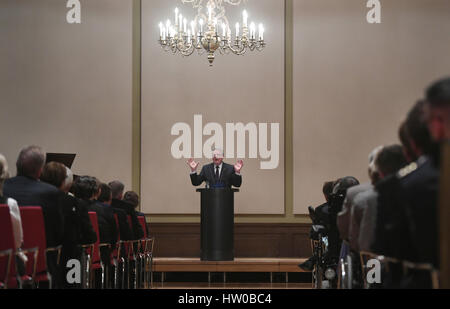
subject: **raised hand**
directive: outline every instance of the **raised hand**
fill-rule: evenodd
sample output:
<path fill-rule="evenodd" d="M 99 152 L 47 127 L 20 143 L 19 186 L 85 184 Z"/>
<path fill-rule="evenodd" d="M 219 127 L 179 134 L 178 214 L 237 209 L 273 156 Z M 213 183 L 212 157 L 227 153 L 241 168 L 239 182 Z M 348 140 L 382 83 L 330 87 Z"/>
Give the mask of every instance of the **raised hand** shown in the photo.
<path fill-rule="evenodd" d="M 243 160 L 239 160 L 234 166 L 234 169 L 237 174 L 240 174 L 242 168 L 244 164 Z"/>
<path fill-rule="evenodd" d="M 188 160 L 187 163 L 191 169 L 191 172 L 195 172 L 197 169 L 199 165 L 199 163 L 197 162 L 195 162 L 195 160 L 191 158 L 191 159 Z"/>

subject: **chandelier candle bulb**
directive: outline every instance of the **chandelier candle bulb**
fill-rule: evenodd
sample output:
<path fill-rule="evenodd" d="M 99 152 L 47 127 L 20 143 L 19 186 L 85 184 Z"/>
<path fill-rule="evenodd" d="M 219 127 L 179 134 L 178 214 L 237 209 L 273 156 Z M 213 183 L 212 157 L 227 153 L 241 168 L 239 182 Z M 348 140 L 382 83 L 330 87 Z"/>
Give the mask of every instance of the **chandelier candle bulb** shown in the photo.
<path fill-rule="evenodd" d="M 167 20 L 166 25 L 166 33 L 167 37 L 170 37 L 170 29 L 171 25 L 170 20 Z"/>
<path fill-rule="evenodd" d="M 244 28 L 248 26 L 248 14 L 246 10 L 244 10 L 243 13 L 243 26 Z"/>
<path fill-rule="evenodd" d="M 222 23 L 222 27 L 223 37 L 225 40 L 226 36 L 226 27 L 225 23 Z"/>
<path fill-rule="evenodd" d="M 192 35 L 195 35 L 195 22 L 193 21 L 191 21 L 191 31 Z"/>
<path fill-rule="evenodd" d="M 235 6 L 246 0 L 182 0 L 183 4 L 191 2 L 194 8 L 198 8 L 198 12 L 192 20 L 183 17 L 179 8 L 175 8 L 174 12 L 175 22 L 170 18 L 165 22 L 159 22 L 160 37 L 158 41 L 163 50 L 174 54 L 178 53 L 186 57 L 191 55 L 196 51 L 200 56 L 206 52 L 209 63 L 211 67 L 216 57 L 215 53 L 226 54 L 243 55 L 249 52 L 258 51 L 262 51 L 267 45 L 264 39 L 264 34 L 265 30 L 262 23 L 249 22 L 249 14 L 245 8 L 242 12 L 242 19 L 237 20 L 235 24 L 235 40 L 233 37 L 233 23 L 229 23 L 228 19 L 225 13 L 225 3 Z"/>
<path fill-rule="evenodd" d="M 175 24 L 179 23 L 178 22 L 178 15 L 179 11 L 178 8 L 175 8 Z"/>

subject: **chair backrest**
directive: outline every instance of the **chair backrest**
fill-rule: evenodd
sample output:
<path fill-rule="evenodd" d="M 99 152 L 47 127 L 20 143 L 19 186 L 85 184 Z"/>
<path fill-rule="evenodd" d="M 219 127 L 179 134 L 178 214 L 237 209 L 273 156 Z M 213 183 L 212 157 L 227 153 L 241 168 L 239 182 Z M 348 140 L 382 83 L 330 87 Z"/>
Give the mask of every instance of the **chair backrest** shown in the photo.
<path fill-rule="evenodd" d="M 132 232 L 133 231 L 134 231 L 132 222 L 131 215 L 127 215 L 127 219 L 129 226 Z"/>
<path fill-rule="evenodd" d="M 44 272 L 47 272 L 47 265 L 46 250 L 47 246 L 45 230 L 45 225 L 43 215 L 42 208 L 38 206 L 27 206 L 25 207 L 20 207 L 21 221 L 22 219 L 23 237 L 24 242 L 23 244 L 24 248 L 31 248 L 38 247 L 39 250 L 36 271 L 37 274 Z M 33 265 L 32 260 L 27 263 L 27 273 L 31 273 L 34 271 L 32 269 Z"/>
<path fill-rule="evenodd" d="M 143 216 L 138 216 L 139 223 L 141 224 L 144 234 L 144 238 L 147 238 L 148 237 L 147 233 L 146 224 L 145 217 Z"/>
<path fill-rule="evenodd" d="M 5 205 L 0 205 L 0 251 L 12 249 L 13 253 L 16 253 L 12 222 L 11 220 L 9 206 Z M 15 280 L 16 272 L 15 258 L 13 257 L 11 261 L 9 270 L 7 286 L 10 288 L 14 288 L 17 287 L 17 281 Z M 0 257 L 0 281 L 4 281 L 8 271 L 7 267 L 8 263 L 8 259 L 5 255 L 4 257 Z"/>
<path fill-rule="evenodd" d="M 114 217 L 116 225 L 116 226 L 118 233 L 117 232 L 118 236 L 118 240 L 119 242 L 121 238 L 120 235 L 120 227 L 118 217 L 119 216 L 115 213 L 114 212 Z"/>
<path fill-rule="evenodd" d="M 120 228 L 119 223 L 118 216 L 115 212 L 114 214 L 114 217 L 117 230 L 118 239 L 117 240 L 117 245 L 113 247 L 112 254 L 112 258 L 117 258 L 118 256 L 118 248 L 120 245 L 120 239 L 121 241 L 120 232 Z"/>
<path fill-rule="evenodd" d="M 92 263 L 100 263 L 100 253 L 99 248 L 100 240 L 99 229 L 97 213 L 95 212 L 88 212 L 91 223 L 93 228 L 96 233 L 97 237 L 97 240 L 94 245 L 94 250 L 92 254 Z"/>

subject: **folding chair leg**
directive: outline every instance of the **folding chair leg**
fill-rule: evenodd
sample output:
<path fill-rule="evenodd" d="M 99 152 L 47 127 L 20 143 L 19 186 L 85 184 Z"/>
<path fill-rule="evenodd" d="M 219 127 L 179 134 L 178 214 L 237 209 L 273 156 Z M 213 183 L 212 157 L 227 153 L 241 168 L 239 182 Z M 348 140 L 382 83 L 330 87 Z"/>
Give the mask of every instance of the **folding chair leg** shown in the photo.
<path fill-rule="evenodd" d="M 101 289 L 105 289 L 105 266 L 101 261 Z"/>
<path fill-rule="evenodd" d="M 49 289 L 53 289 L 54 288 L 53 285 L 53 279 L 50 273 L 47 272 L 47 275 L 49 283 Z"/>
<path fill-rule="evenodd" d="M 114 273 L 113 285 L 114 289 L 118 289 L 118 260 L 114 259 L 113 261 Z"/>
<path fill-rule="evenodd" d="M 138 277 L 138 267 L 140 262 L 135 256 L 134 263 L 134 289 L 137 289 Z"/>
<path fill-rule="evenodd" d="M 90 255 L 88 254 L 84 256 L 82 260 L 83 260 L 83 269 L 82 284 L 82 288 L 85 289 L 89 289 L 90 285 L 89 286 L 90 275 L 90 271 L 89 267 L 90 263 Z"/>
<path fill-rule="evenodd" d="M 121 263 L 122 261 L 121 266 L 122 264 L 121 269 L 121 278 L 122 276 L 121 287 L 123 289 L 125 289 L 125 263 L 125 259 L 122 258 L 121 261 L 122 259 Z"/>

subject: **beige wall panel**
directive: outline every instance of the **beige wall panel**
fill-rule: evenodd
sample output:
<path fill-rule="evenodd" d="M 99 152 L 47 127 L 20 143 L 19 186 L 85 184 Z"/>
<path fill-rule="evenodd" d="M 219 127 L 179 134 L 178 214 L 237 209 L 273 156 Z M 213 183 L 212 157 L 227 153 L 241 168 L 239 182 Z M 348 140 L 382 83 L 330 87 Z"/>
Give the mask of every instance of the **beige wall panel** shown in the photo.
<path fill-rule="evenodd" d="M 200 197 L 190 183 L 188 166 L 185 159 L 175 160 L 171 154 L 171 146 L 176 137 L 171 135 L 171 127 L 178 122 L 185 122 L 194 128 L 194 115 L 199 114 L 203 115 L 203 125 L 210 122 L 218 122 L 224 129 L 226 123 L 279 123 L 279 164 L 275 170 L 260 170 L 260 159 L 245 159 L 242 190 L 235 198 L 235 213 L 252 214 L 284 214 L 284 208 L 284 10 L 284 0 L 249 0 L 245 6 L 250 14 L 249 21 L 264 22 L 266 30 L 265 36 L 270 45 L 261 53 L 255 52 L 240 57 L 235 55 L 217 56 L 213 67 L 209 67 L 206 56 L 193 55 L 187 58 L 164 52 L 157 43 L 159 32 L 158 24 L 168 18 L 173 19 L 175 6 L 179 8 L 182 14 L 190 19 L 194 18 L 194 9 L 188 4 L 183 5 L 181 1 L 167 0 L 143 0 L 143 23 L 142 134 L 142 203 L 144 212 L 155 214 L 198 214 L 200 206 Z M 236 22 L 242 22 L 241 13 L 244 7 L 231 8 L 227 5 L 227 14 L 233 29 Z M 224 161 L 234 165 L 236 158 L 229 158 Z M 207 158 L 198 159 L 202 165 L 209 163 Z"/>
<path fill-rule="evenodd" d="M 131 85 L 132 59 L 132 0 L 97 0 L 81 1 L 81 24 L 67 24 L 66 15 L 69 10 L 66 6 L 67 1 L 53 0 L 1 0 L 0 5 L 0 138 L 1 151 L 7 156 L 13 174 L 15 174 L 15 160 L 23 145 L 39 144 L 48 152 L 69 152 L 78 154 L 73 167 L 74 173 L 94 175 L 104 181 L 121 178 L 129 189 L 131 182 L 131 143 L 132 125 L 131 121 L 132 101 Z"/>
<path fill-rule="evenodd" d="M 368 24 L 366 20 L 366 1 L 354 0 L 294 0 L 294 196 L 294 213 L 299 214 L 307 213 L 307 205 L 317 205 L 323 202 L 321 191 L 323 182 L 351 174 L 362 181 L 367 181 L 368 154 L 376 145 L 398 143 L 397 133 L 399 125 L 406 113 L 419 97 L 423 97 L 423 90 L 430 82 L 449 73 L 450 63 L 450 45 L 448 39 L 450 31 L 450 2 L 446 0 L 382 0 L 382 24 Z"/>

